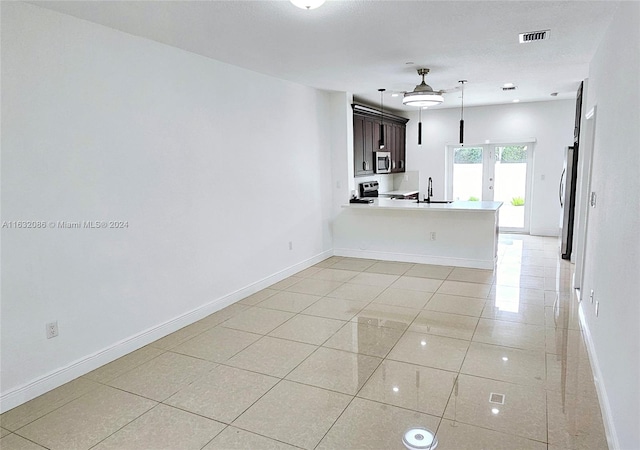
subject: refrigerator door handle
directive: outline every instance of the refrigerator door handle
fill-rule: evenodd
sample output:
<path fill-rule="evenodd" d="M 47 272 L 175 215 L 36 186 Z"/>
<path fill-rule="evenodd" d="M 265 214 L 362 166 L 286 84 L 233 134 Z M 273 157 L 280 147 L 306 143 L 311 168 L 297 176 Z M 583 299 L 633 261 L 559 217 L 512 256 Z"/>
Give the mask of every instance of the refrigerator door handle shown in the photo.
<path fill-rule="evenodd" d="M 563 198 L 563 182 L 566 170 L 566 168 L 564 168 L 562 173 L 559 188 L 559 198 L 560 206 L 562 207 L 564 206 L 562 196 Z"/>

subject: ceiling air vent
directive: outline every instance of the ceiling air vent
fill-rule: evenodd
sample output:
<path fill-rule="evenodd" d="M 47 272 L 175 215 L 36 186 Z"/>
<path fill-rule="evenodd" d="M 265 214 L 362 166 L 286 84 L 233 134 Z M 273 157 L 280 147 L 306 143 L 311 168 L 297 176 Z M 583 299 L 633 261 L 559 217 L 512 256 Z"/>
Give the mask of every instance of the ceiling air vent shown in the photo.
<path fill-rule="evenodd" d="M 529 32 L 519 34 L 519 43 L 526 43 L 536 41 L 545 40 L 549 38 L 550 30 L 543 30 L 539 31 Z"/>

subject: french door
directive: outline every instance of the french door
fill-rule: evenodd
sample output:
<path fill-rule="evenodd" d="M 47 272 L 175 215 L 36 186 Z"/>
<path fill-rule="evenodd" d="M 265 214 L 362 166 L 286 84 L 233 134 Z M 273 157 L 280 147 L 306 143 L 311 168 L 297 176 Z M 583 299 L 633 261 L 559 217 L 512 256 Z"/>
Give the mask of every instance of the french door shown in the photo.
<path fill-rule="evenodd" d="M 530 183 L 532 163 L 533 144 L 529 142 L 525 143 L 510 143 L 471 145 L 467 146 L 451 145 L 447 147 L 447 186 L 449 199 L 467 201 L 499 201 L 503 203 L 499 216 L 500 231 L 529 233 Z"/>

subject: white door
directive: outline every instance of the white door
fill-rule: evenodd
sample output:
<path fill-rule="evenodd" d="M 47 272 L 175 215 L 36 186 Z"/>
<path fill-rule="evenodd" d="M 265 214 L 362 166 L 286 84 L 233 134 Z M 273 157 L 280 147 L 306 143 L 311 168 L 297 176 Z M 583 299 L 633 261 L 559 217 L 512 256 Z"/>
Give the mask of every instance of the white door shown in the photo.
<path fill-rule="evenodd" d="M 531 143 L 516 143 L 486 144 L 471 146 L 448 146 L 447 157 L 448 174 L 447 179 L 448 195 L 450 199 L 466 201 L 503 201 L 499 216 L 499 226 L 501 231 L 512 232 L 529 232 L 530 196 L 530 177 L 533 147 Z"/>

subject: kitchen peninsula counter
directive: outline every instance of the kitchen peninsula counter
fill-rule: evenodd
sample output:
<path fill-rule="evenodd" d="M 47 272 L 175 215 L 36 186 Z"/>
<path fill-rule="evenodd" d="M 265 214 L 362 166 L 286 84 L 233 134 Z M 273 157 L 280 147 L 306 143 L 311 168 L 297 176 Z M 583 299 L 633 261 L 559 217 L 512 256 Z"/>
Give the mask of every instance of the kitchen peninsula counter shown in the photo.
<path fill-rule="evenodd" d="M 498 223 L 499 212 L 502 202 L 481 202 L 455 201 L 451 203 L 417 203 L 411 200 L 376 198 L 371 204 L 344 204 L 333 225 L 334 255 L 395 261 L 489 269 L 493 269 L 497 261 Z"/>
<path fill-rule="evenodd" d="M 352 203 L 343 205 L 343 208 L 368 208 L 400 210 L 418 210 L 441 211 L 473 211 L 484 212 L 491 211 L 496 212 L 502 206 L 502 202 L 482 201 L 454 201 L 451 203 L 428 203 L 422 202 L 418 203 L 414 200 L 382 198 L 372 198 L 373 203 L 366 204 Z"/>

